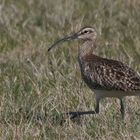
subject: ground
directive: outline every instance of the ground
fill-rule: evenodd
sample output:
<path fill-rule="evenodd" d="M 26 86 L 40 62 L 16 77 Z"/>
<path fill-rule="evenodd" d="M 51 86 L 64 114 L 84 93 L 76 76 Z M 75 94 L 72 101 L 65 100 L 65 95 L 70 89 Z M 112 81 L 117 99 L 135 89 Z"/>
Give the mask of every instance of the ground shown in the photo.
<path fill-rule="evenodd" d="M 123 121 L 121 118 L 119 102 L 117 99 L 105 99 L 101 101 L 100 115 L 91 115 L 82 117 L 72 121 L 63 113 L 70 111 L 75 111 L 94 110 L 95 104 L 94 94 L 84 83 L 81 78 L 77 58 L 77 49 L 78 43 L 74 42 L 64 43 L 57 48 L 48 53 L 47 50 L 52 43 L 59 38 L 63 37 L 72 33 L 87 25 L 95 27 L 98 33 L 97 45 L 97 49 L 95 53 L 101 56 L 122 61 L 140 73 L 140 2 L 137 0 L 130 1 L 120 0 L 115 1 L 111 0 L 58 0 L 54 1 L 50 0 L 21 0 L 17 1 L 5 0 L 1 0 L 0 3 L 0 127 L 0 139 L 3 140 L 15 139 L 20 140 L 30 139 L 65 140 L 91 140 L 95 139 L 104 140 L 136 140 L 140 139 L 140 97 L 127 97 L 125 100 L 125 118 Z"/>

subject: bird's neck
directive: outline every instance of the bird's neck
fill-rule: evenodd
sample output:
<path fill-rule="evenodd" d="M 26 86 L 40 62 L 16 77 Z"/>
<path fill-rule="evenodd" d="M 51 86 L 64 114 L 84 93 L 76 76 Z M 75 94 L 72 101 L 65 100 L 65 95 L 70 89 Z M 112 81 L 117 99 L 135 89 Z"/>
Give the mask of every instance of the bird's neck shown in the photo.
<path fill-rule="evenodd" d="M 93 54 L 94 49 L 96 48 L 95 43 L 95 41 L 91 40 L 86 41 L 82 42 L 82 45 L 81 42 L 78 50 L 78 54 L 79 58 L 81 58 L 87 55 Z"/>

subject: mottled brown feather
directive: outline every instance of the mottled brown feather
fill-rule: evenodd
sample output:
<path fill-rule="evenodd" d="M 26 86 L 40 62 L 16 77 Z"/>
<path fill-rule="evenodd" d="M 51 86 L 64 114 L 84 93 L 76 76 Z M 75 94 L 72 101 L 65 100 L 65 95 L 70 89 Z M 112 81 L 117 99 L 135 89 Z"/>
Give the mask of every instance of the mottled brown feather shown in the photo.
<path fill-rule="evenodd" d="M 115 60 L 103 58 L 100 57 L 92 54 L 86 54 L 81 60 L 80 64 L 82 76 L 84 80 L 90 88 L 94 89 L 113 90 L 129 91 L 133 91 L 140 90 L 140 76 L 134 70 L 130 68 L 126 65 L 121 62 Z"/>

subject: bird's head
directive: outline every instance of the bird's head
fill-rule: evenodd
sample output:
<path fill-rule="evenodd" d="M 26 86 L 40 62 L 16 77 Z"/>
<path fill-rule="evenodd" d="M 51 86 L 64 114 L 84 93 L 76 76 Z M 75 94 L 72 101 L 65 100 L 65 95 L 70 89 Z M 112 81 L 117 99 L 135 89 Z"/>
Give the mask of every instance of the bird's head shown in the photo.
<path fill-rule="evenodd" d="M 97 33 L 95 29 L 91 27 L 85 27 L 81 29 L 78 31 L 79 32 L 73 34 L 69 36 L 67 36 L 55 42 L 48 50 L 49 51 L 59 43 L 61 42 L 73 40 L 78 39 L 78 40 L 89 41 L 95 41 L 96 39 Z"/>
<path fill-rule="evenodd" d="M 97 34 L 97 33 L 94 28 L 90 27 L 85 27 L 83 28 L 79 31 L 77 33 L 77 39 L 86 40 L 84 41 L 89 40 L 96 40 Z"/>

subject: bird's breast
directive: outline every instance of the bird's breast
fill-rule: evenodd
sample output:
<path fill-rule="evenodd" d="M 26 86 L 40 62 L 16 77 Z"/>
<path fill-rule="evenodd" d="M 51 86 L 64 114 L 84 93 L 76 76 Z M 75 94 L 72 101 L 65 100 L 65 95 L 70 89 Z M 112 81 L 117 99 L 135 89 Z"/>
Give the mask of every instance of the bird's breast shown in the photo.
<path fill-rule="evenodd" d="M 90 62 L 85 60 L 85 58 L 82 58 L 78 57 L 80 69 L 81 70 L 81 74 L 82 78 L 89 88 L 93 90 L 94 89 L 101 89 L 102 87 L 95 81 L 97 80 L 93 78 L 95 73 L 94 72 L 93 68 L 94 70 L 94 64 L 93 62 L 91 66 Z M 92 80 L 91 78 L 92 76 Z"/>

